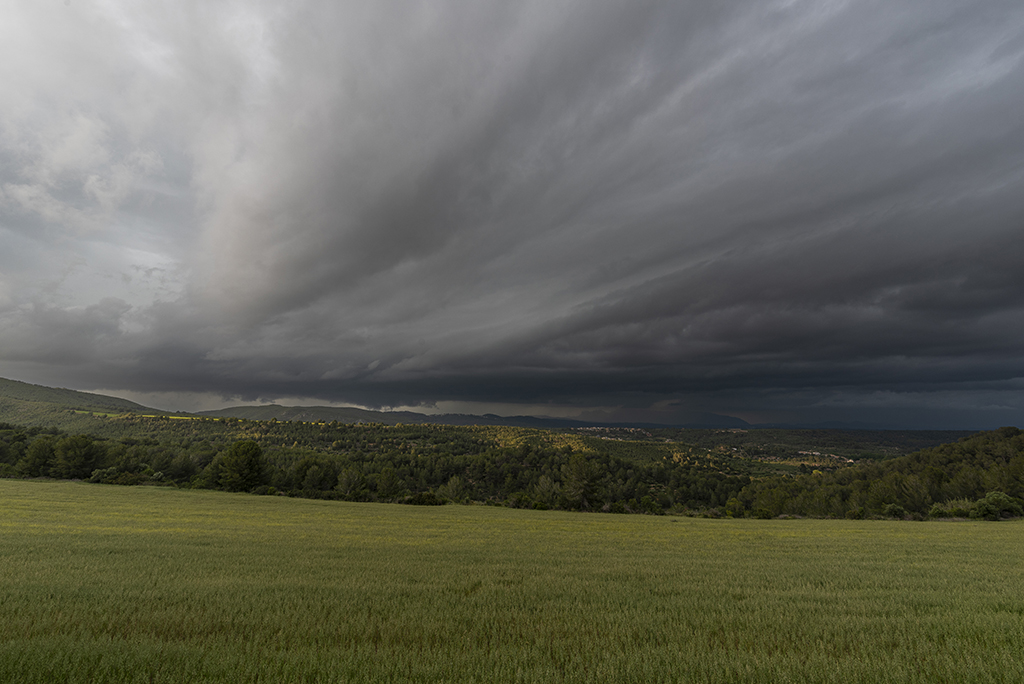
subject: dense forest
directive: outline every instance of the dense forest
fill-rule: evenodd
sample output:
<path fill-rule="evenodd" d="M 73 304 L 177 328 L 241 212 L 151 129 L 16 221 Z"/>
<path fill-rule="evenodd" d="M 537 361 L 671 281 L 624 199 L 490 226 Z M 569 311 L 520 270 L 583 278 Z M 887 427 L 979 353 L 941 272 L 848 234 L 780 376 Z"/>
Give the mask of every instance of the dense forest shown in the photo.
<path fill-rule="evenodd" d="M 0 475 L 11 477 L 57 477 L 113 484 L 155 484 L 346 500 L 419 503 L 480 502 L 519 507 L 658 513 L 671 508 L 710 509 L 723 506 L 753 480 L 737 467 L 743 459 L 679 452 L 674 458 L 652 458 L 641 449 L 627 449 L 628 456 L 589 450 L 583 437 L 516 428 L 470 428 L 430 425 L 405 426 L 321 424 L 311 432 L 308 424 L 241 421 L 182 421 L 142 418 L 167 424 L 165 439 L 111 438 L 5 425 L 0 430 Z M 214 438 L 193 436 L 210 430 L 200 422 L 214 423 Z"/>
<path fill-rule="evenodd" d="M 946 431 L 909 431 L 583 427 L 552 429 L 490 425 L 481 426 L 286 420 L 253 420 L 160 412 L 121 399 L 0 379 L 0 428 L 0 477 L 65 478 L 108 484 L 186 487 L 329 499 L 426 504 L 475 503 L 542 509 L 745 517 L 1004 517 L 1019 514 L 1024 488 L 1024 437 L 1016 427 L 980 434 Z"/>
<path fill-rule="evenodd" d="M 818 451 L 796 451 L 780 442 L 791 437 L 738 431 L 658 431 L 621 429 L 552 431 L 523 428 L 280 422 L 125 415 L 113 417 L 89 416 L 102 422 L 105 434 L 75 434 L 53 428 L 0 425 L 0 476 L 78 479 L 107 484 L 176 486 L 331 499 L 425 504 L 480 503 L 539 509 L 745 517 L 809 516 L 816 517 L 1003 517 L 1020 514 L 1020 497 L 1024 496 L 1024 436 L 1017 428 L 1005 428 L 890 458 L 866 450 L 858 461 Z M 840 451 L 850 436 L 809 433 L 801 438 Z"/>
<path fill-rule="evenodd" d="M 786 514 L 819 517 L 965 517 L 970 516 L 992 518 L 1021 514 L 1020 498 L 1024 496 L 1024 434 L 1017 427 L 1006 427 L 888 460 L 862 464 L 828 473 L 819 471 L 792 477 L 771 477 L 753 483 L 742 490 L 736 500 L 726 504 L 734 514 L 770 517 Z"/>

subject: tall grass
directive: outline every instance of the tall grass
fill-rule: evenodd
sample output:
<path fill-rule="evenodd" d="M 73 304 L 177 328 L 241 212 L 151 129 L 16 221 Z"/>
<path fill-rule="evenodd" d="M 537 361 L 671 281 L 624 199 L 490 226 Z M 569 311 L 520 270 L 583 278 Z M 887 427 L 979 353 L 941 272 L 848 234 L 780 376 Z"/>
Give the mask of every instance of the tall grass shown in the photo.
<path fill-rule="evenodd" d="M 455 506 L 421 508 L 55 482 L 0 481 L 0 681 L 9 682 L 388 682 L 1024 682 L 1024 589 L 1021 523 L 931 523 L 797 520 L 769 521 L 594 515 Z"/>

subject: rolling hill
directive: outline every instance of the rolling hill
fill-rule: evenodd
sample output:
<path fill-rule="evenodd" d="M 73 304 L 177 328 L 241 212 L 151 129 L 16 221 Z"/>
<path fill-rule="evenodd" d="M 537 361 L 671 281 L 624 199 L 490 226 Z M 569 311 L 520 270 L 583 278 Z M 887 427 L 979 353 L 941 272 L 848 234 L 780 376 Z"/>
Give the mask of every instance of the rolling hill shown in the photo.
<path fill-rule="evenodd" d="M 72 431 L 89 429 L 89 424 L 83 421 L 91 414 L 113 414 L 166 415 L 170 412 L 151 408 L 120 398 L 61 388 L 49 387 L 0 378 L 0 420 L 26 426 L 52 427 Z"/>

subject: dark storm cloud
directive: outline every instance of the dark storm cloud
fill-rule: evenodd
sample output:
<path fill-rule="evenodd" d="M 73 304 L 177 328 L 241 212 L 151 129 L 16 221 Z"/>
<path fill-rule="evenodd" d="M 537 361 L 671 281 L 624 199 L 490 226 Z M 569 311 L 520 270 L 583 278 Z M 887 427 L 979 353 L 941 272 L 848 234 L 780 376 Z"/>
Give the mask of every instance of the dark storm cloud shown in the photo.
<path fill-rule="evenodd" d="M 116 4 L 21 8 L 6 31 L 5 92 L 0 98 L 0 232 L 10 249 L 0 260 L 0 371 L 24 379 L 139 392 L 205 392 L 251 400 L 286 396 L 390 406 L 441 402 L 588 408 L 595 415 L 669 420 L 709 410 L 767 420 L 869 420 L 981 425 L 1024 420 L 1022 228 L 1024 205 L 1024 10 L 1015 2 L 600 3 L 293 3 L 206 3 L 145 10 Z"/>

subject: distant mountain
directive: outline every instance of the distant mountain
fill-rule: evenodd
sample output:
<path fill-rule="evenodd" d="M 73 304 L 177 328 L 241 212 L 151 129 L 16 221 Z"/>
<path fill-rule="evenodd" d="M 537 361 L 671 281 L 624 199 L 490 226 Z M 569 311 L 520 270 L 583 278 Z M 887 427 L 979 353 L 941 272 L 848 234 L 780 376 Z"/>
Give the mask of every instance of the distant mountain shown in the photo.
<path fill-rule="evenodd" d="M 547 429 L 581 427 L 629 427 L 652 428 L 678 427 L 691 428 L 736 428 L 751 427 L 745 422 L 736 418 L 711 414 L 702 414 L 694 424 L 672 425 L 649 423 L 599 423 L 567 419 L 515 416 L 505 417 L 492 414 L 477 415 L 465 414 L 442 414 L 432 415 L 406 411 L 385 412 L 345 407 L 329 407 L 323 406 L 301 407 L 270 405 L 240 406 L 201 412 L 195 414 L 208 417 L 228 417 L 256 420 L 356 423 L 405 424 L 435 424 L 461 426 L 480 425 L 527 427 Z"/>
<path fill-rule="evenodd" d="M 67 389 L 49 387 L 0 378 L 0 399 L 45 403 L 82 410 L 159 413 L 165 412 L 149 408 L 133 402 L 119 398 Z"/>
<path fill-rule="evenodd" d="M 377 411 L 346 407 L 314 406 L 310 407 L 270 404 L 231 407 L 223 409 L 186 414 L 207 417 L 227 417 L 261 421 L 273 420 L 284 421 L 397 424 L 434 424 L 458 426 L 503 426 L 547 429 L 583 427 L 690 428 L 748 428 L 753 426 L 737 418 L 708 413 L 691 416 L 689 422 L 678 424 L 599 422 L 528 416 L 512 416 L 456 414 L 431 415 L 407 411 Z M 62 388 L 53 388 L 0 378 L 0 420 L 26 425 L 51 426 L 71 430 L 80 429 L 71 411 L 102 413 L 132 413 L 144 415 L 174 415 L 170 412 L 144 406 L 124 399 Z"/>
<path fill-rule="evenodd" d="M 14 422 L 27 425 L 56 426 L 64 422 L 61 418 L 74 410 L 99 413 L 137 413 L 151 415 L 161 415 L 169 412 L 149 408 L 128 400 L 102 395 L 61 388 L 53 388 L 0 378 L 0 420 Z"/>
<path fill-rule="evenodd" d="M 374 423 L 390 425 L 401 424 L 494 425 L 528 427 L 571 427 L 581 425 L 578 421 L 538 418 L 528 416 L 502 417 L 491 414 L 484 415 L 452 414 L 431 415 L 405 411 L 377 411 L 355 408 L 318 406 L 306 407 L 270 405 L 240 406 L 201 412 L 195 414 L 208 417 L 229 417 L 253 420 L 356 423 Z"/>
<path fill-rule="evenodd" d="M 899 427 L 867 422 L 856 422 L 831 421 L 827 422 L 803 423 L 786 422 L 782 423 L 760 423 L 750 426 L 756 429 L 799 430 L 823 430 L 858 431 L 899 430 Z M 970 434 L 976 431 L 965 431 Z"/>

